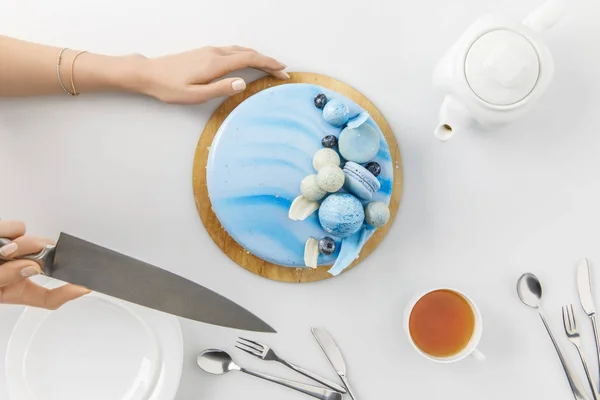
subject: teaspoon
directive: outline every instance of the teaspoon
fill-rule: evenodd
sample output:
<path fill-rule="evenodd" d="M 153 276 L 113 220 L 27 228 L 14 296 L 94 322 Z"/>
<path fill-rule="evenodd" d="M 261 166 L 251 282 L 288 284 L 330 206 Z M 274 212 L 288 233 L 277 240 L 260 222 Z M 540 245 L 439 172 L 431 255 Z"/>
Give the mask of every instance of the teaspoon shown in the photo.
<path fill-rule="evenodd" d="M 197 365 L 204 371 L 211 374 L 220 375 L 233 371 L 239 371 L 298 391 L 322 400 L 341 400 L 342 397 L 340 393 L 327 389 L 316 386 L 305 384 L 271 376 L 258 372 L 249 370 L 245 368 L 238 366 L 227 352 L 217 349 L 210 349 L 202 352 L 197 358 Z"/>

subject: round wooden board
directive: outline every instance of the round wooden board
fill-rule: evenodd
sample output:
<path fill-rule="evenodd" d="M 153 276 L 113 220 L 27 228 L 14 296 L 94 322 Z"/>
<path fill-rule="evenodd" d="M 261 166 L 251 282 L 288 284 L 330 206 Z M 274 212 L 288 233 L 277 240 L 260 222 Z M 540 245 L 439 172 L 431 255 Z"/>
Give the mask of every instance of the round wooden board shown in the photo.
<path fill-rule="evenodd" d="M 385 137 L 389 147 L 394 167 L 394 183 L 389 207 L 391 214 L 390 220 L 385 226 L 378 229 L 362 249 L 360 256 L 345 272 L 351 269 L 373 252 L 386 236 L 396 216 L 399 206 L 402 192 L 403 172 L 400 151 L 393 132 L 381 113 L 365 96 L 350 86 L 332 78 L 314 73 L 299 72 L 290 74 L 291 78 L 285 81 L 266 77 L 250 83 L 245 91 L 229 98 L 220 105 L 209 120 L 199 140 L 196 150 L 193 168 L 193 189 L 197 209 L 205 227 L 213 240 L 226 255 L 240 266 L 257 275 L 277 281 L 299 283 L 320 281 L 333 277 L 327 272 L 330 266 L 323 266 L 316 269 L 286 267 L 267 262 L 248 252 L 233 239 L 224 229 L 212 209 L 206 184 L 206 167 L 210 147 L 219 128 L 231 111 L 247 98 L 260 91 L 277 85 L 291 83 L 307 83 L 321 86 L 339 93 L 353 100 L 367 111 L 379 126 Z"/>

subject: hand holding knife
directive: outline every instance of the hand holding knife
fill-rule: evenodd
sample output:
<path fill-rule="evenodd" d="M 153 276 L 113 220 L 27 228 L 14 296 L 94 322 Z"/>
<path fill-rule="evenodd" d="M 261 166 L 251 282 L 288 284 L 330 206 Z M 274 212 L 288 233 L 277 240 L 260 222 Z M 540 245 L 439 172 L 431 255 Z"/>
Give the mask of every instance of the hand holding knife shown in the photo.
<path fill-rule="evenodd" d="M 48 245 L 39 253 L 15 258 L 0 256 L 0 265 L 19 259 L 25 259 L 37 263 L 45 275 L 65 282 L 83 286 L 92 290 L 133 303 L 184 318 L 220 326 L 251 331 L 268 332 L 276 332 L 273 328 L 252 313 L 228 299 L 194 282 L 163 269 L 65 233 L 61 233 L 56 245 Z M 0 238 L 0 246 L 10 243 L 12 238 Z"/>

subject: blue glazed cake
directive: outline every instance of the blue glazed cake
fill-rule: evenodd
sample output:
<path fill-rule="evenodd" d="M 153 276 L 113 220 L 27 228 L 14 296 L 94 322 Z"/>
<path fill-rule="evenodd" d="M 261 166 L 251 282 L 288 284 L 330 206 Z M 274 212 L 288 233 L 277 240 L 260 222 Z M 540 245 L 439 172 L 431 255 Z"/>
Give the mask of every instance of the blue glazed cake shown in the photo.
<path fill-rule="evenodd" d="M 369 201 L 363 199 L 367 196 L 356 197 L 364 208 L 371 202 L 379 202 L 378 207 L 365 208 L 379 210 L 389 204 L 393 182 L 393 165 L 388 146 L 381 131 L 373 119 L 355 102 L 335 92 L 310 84 L 284 84 L 261 91 L 250 97 L 233 110 L 220 127 L 210 148 L 207 169 L 207 186 L 213 210 L 224 228 L 234 240 L 249 252 L 266 261 L 286 267 L 305 268 L 309 238 L 319 241 L 324 238 L 330 238 L 328 250 L 324 251 L 321 245 L 316 265 L 334 265 L 329 273 L 336 275 L 349 266 L 359 255 L 362 247 L 377 227 L 361 221 L 353 221 L 352 232 L 336 235 L 335 222 L 336 212 L 341 220 L 347 217 L 343 208 L 335 208 L 336 204 L 346 204 L 353 188 L 362 185 L 357 178 L 365 174 L 378 181 L 378 186 L 365 181 L 366 188 L 372 192 Z M 344 154 L 358 154 L 357 158 L 372 157 L 359 160 L 364 166 L 353 163 L 353 170 L 344 169 Z M 291 218 L 296 203 L 316 207 L 300 218 Z M 328 151 L 318 153 L 327 157 L 313 160 L 316 153 L 325 147 L 332 147 L 339 157 Z M 352 142 L 364 147 L 365 137 L 373 137 L 364 152 L 352 146 Z M 304 197 L 302 191 L 308 194 L 307 186 L 312 186 L 309 198 L 297 203 L 293 200 Z M 343 179 L 350 171 L 353 179 L 351 185 L 343 185 Z M 319 214 L 327 216 L 326 230 L 319 219 Z M 361 209 L 357 218 L 368 218 Z M 327 204 L 327 210 L 318 210 L 321 204 Z M 338 140 L 342 134 L 347 137 L 338 144 Z M 365 169 L 366 161 L 370 163 L 369 170 Z M 336 107 L 327 108 L 329 102 Z M 368 171 L 376 171 L 376 177 Z M 331 196 L 339 196 L 339 202 Z M 372 215 L 368 221 L 376 220 Z"/>

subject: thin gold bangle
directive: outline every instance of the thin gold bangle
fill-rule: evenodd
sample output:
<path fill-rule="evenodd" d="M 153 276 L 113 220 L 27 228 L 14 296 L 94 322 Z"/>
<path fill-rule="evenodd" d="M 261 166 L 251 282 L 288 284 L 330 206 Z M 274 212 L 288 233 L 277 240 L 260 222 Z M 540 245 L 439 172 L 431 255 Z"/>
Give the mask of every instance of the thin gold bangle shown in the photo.
<path fill-rule="evenodd" d="M 58 81 L 62 89 L 68 94 L 72 96 L 75 95 L 67 89 L 64 85 L 61 78 L 60 69 L 63 53 L 69 48 L 63 48 L 60 52 L 57 59 L 57 75 Z"/>
<path fill-rule="evenodd" d="M 71 77 L 72 95 L 74 96 L 78 96 L 79 94 L 76 90 L 74 80 L 74 68 L 75 62 L 78 57 L 79 56 L 84 53 L 86 53 L 86 51 L 79 51 L 74 57 L 71 64 Z"/>

